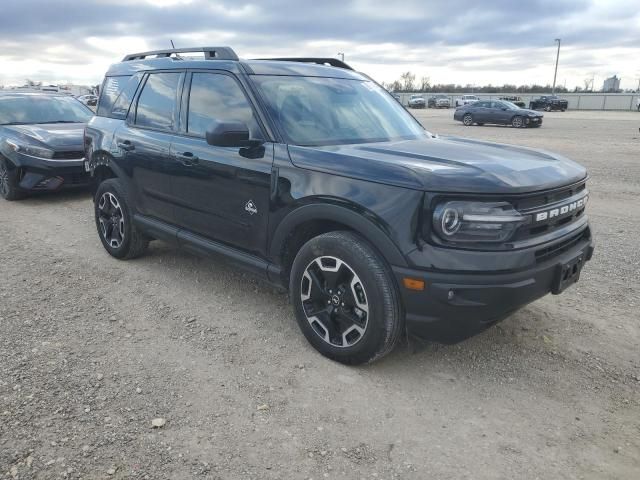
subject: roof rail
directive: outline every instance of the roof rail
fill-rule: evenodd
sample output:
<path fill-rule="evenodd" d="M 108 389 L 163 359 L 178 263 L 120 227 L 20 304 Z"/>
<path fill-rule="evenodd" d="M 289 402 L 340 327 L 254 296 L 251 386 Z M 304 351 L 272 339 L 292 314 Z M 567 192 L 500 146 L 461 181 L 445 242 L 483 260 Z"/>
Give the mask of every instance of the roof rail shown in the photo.
<path fill-rule="evenodd" d="M 210 60 L 232 60 L 236 61 L 240 59 L 231 47 L 195 47 L 193 48 L 184 48 L 160 50 L 137 53 L 126 55 L 122 61 L 142 60 L 150 56 L 155 56 L 156 58 L 169 57 L 173 54 L 201 52 L 205 53 L 205 59 Z"/>
<path fill-rule="evenodd" d="M 259 59 L 261 60 L 284 61 L 298 62 L 305 63 L 313 63 L 321 65 L 329 65 L 333 67 L 345 69 L 350 70 L 355 70 L 344 62 L 340 60 L 330 57 L 326 58 L 316 57 L 293 57 L 291 58 L 277 58 Z"/>

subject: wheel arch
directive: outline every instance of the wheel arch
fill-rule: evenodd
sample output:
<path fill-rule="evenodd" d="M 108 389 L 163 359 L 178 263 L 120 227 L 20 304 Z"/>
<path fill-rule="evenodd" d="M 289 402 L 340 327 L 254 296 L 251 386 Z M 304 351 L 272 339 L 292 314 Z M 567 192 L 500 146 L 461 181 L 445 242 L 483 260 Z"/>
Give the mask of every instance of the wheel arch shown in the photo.
<path fill-rule="evenodd" d="M 346 206 L 325 203 L 321 204 L 314 203 L 302 205 L 285 216 L 275 229 L 269 248 L 269 256 L 282 267 L 281 274 L 287 278 L 295 256 L 304 243 L 318 235 L 332 231 L 341 230 L 351 231 L 360 235 L 374 247 L 390 265 L 403 266 L 407 265 L 406 259 L 398 247 L 380 225 L 372 215 Z"/>

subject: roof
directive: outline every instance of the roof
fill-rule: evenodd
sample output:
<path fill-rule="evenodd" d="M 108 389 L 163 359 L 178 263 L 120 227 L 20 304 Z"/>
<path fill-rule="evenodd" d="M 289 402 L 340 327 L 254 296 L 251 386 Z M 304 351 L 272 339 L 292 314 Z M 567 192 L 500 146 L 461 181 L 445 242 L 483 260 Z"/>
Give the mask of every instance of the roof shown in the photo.
<path fill-rule="evenodd" d="M 363 80 L 364 76 L 355 72 L 346 64 L 337 59 L 327 58 L 306 58 L 247 60 L 238 59 L 234 51 L 228 47 L 196 47 L 198 48 L 175 49 L 129 54 L 124 57 L 123 61 L 112 65 L 107 72 L 106 76 L 131 75 L 140 71 L 156 70 L 195 69 L 225 70 L 234 73 L 244 73 L 256 75 L 274 75 L 307 76 L 358 79 Z M 196 52 L 201 53 L 201 57 L 184 56 L 180 54 Z"/>
<path fill-rule="evenodd" d="M 0 89 L 0 96 L 54 96 L 65 97 L 70 96 L 63 93 L 46 91 L 30 90 L 6 89 Z"/>

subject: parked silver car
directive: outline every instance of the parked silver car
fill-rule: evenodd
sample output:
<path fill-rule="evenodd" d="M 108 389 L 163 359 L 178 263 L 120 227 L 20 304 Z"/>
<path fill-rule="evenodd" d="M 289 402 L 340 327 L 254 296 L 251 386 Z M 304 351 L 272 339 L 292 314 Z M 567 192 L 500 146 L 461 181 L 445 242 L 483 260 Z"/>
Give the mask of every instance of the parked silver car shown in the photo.
<path fill-rule="evenodd" d="M 408 107 L 413 108 L 425 108 L 426 106 L 426 102 L 423 96 L 421 95 L 411 95 L 411 96 L 408 102 Z"/>

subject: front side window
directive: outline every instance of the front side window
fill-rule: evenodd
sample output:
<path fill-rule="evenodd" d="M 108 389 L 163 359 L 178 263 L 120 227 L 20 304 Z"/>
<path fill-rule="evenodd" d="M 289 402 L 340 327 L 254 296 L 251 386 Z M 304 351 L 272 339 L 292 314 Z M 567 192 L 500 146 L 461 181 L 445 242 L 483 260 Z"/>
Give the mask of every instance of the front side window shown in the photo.
<path fill-rule="evenodd" d="M 234 79 L 228 75 L 211 73 L 193 73 L 189 98 L 189 105 L 187 125 L 188 133 L 199 136 L 204 137 L 206 131 L 215 120 L 222 121 L 234 120 L 244 122 L 249 128 L 252 138 L 262 138 L 259 126 L 256 120 L 252 109 L 243 91 Z"/>
<path fill-rule="evenodd" d="M 63 123 L 85 123 L 92 117 L 93 112 L 73 97 L 62 96 L 32 95 L 27 94 L 9 95 L 0 95 L 0 125 Z"/>
<path fill-rule="evenodd" d="M 424 129 L 396 100 L 383 89 L 371 81 L 334 78 L 314 77 L 257 75 L 252 78 L 267 105 L 270 115 L 278 124 L 288 143 L 302 146 L 348 144 L 422 138 L 426 136 Z"/>
<path fill-rule="evenodd" d="M 181 72 L 167 72 L 165 73 L 156 73 L 149 75 L 138 100 L 135 119 L 135 124 L 139 126 L 169 130 L 173 129 L 177 102 L 177 95 Z"/>

